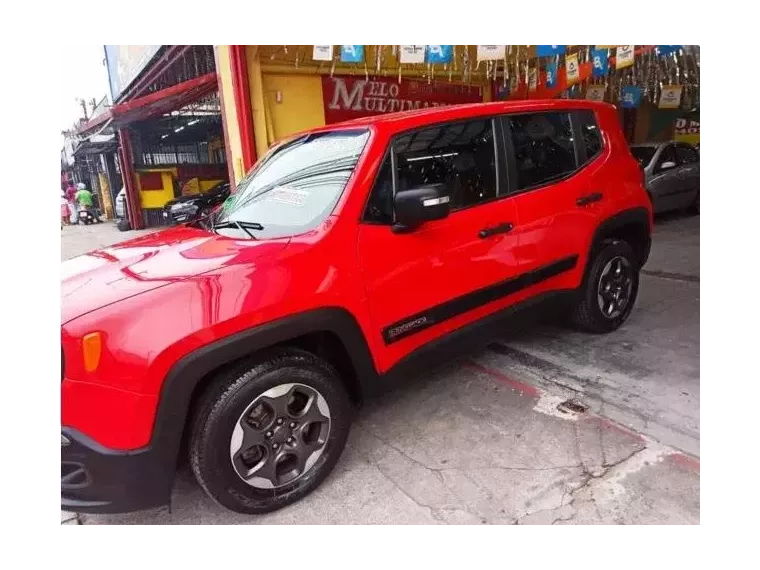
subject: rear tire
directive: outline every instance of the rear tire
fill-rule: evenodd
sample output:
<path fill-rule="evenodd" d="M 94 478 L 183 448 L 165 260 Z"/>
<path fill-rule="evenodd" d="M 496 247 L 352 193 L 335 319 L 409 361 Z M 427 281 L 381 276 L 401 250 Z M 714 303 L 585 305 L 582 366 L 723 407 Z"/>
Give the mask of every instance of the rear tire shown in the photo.
<path fill-rule="evenodd" d="M 620 327 L 630 314 L 636 301 L 639 284 L 639 265 L 631 246 L 626 242 L 618 240 L 609 240 L 604 243 L 591 261 L 588 271 L 581 286 L 576 304 L 571 314 L 572 323 L 578 328 L 584 331 L 599 334 L 613 331 Z"/>
<path fill-rule="evenodd" d="M 302 498 L 318 487 L 334 468 L 344 448 L 354 411 L 338 374 L 332 366 L 308 352 L 290 348 L 280 348 L 264 354 L 221 375 L 203 396 L 194 418 L 189 448 L 190 464 L 198 482 L 211 498 L 228 509 L 245 514 L 263 514 L 282 508 Z M 302 402 L 302 410 L 292 404 L 296 401 Z"/>

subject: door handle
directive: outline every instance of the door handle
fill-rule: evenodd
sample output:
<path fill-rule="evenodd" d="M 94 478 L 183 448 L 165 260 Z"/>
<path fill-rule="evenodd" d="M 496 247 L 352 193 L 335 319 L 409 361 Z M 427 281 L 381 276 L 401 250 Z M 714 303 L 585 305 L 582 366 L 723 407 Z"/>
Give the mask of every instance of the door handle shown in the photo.
<path fill-rule="evenodd" d="M 482 240 L 494 235 L 502 233 L 507 233 L 513 229 L 513 224 L 510 222 L 506 222 L 492 227 L 484 228 L 479 231 L 479 236 Z"/>
<path fill-rule="evenodd" d="M 594 193 L 590 194 L 581 197 L 576 200 L 576 204 L 579 206 L 584 206 L 592 203 L 601 201 L 603 198 L 603 194 L 599 192 Z"/>

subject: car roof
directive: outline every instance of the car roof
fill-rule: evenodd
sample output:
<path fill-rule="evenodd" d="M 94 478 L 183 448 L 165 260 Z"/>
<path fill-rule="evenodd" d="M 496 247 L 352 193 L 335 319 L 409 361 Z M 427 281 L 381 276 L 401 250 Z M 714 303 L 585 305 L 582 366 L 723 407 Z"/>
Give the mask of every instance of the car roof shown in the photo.
<path fill-rule="evenodd" d="M 527 100 L 505 101 L 432 107 L 417 110 L 405 111 L 375 115 L 327 125 L 303 131 L 294 136 L 300 136 L 311 133 L 366 127 L 395 132 L 419 127 L 431 123 L 460 120 L 478 116 L 539 111 L 586 109 L 615 109 L 611 104 L 584 100 L 564 99 L 543 99 L 541 100 Z"/>

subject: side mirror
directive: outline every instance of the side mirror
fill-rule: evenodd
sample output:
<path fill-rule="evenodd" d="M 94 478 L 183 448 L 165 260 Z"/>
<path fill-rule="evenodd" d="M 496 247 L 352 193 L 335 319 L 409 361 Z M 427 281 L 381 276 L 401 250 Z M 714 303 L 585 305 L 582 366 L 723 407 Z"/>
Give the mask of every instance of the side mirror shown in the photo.
<path fill-rule="evenodd" d="M 671 169 L 676 167 L 676 163 L 671 161 L 666 161 L 661 164 L 660 169 L 662 171 Z"/>
<path fill-rule="evenodd" d="M 394 200 L 394 206 L 396 221 L 392 229 L 394 233 L 401 233 L 413 230 L 425 222 L 445 218 L 450 214 L 450 197 L 447 193 L 444 185 L 437 184 L 415 188 L 398 193 Z"/>

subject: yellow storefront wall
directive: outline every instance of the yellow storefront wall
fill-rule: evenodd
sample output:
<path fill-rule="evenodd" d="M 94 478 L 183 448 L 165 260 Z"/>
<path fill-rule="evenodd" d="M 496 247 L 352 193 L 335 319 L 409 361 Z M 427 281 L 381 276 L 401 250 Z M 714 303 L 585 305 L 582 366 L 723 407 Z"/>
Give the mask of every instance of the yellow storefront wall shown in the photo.
<path fill-rule="evenodd" d="M 316 63 L 311 60 L 311 46 L 246 46 L 250 97 L 257 158 L 263 156 L 273 144 L 299 131 L 325 125 L 321 76 L 330 74 L 331 66 L 329 62 Z M 220 87 L 225 105 L 225 118 L 228 125 L 236 125 L 237 115 L 234 109 L 235 102 L 229 65 L 229 46 L 217 46 Z M 239 129 L 230 127 L 228 157 L 232 161 L 236 182 L 242 178 L 242 152 L 239 136 Z M 379 76 L 398 77 L 398 61 L 391 55 L 390 46 L 386 46 Z M 483 68 L 472 73 L 470 84 L 482 86 L 483 102 L 490 101 L 490 89 Z M 349 65 L 337 63 L 332 71 L 335 75 L 365 75 L 365 65 Z M 419 66 L 407 66 L 402 69 L 402 77 L 419 79 L 424 70 Z M 432 72 L 438 81 L 448 81 L 449 72 L 440 66 Z M 375 46 L 365 46 L 367 62 L 376 62 Z M 375 64 L 368 64 L 367 73 L 373 75 L 377 73 Z M 475 59 L 474 46 L 469 46 L 473 63 Z M 461 69 L 452 81 L 461 81 Z"/>
<path fill-rule="evenodd" d="M 145 209 L 156 208 L 161 208 L 170 200 L 174 198 L 173 178 L 177 173 L 177 169 L 147 169 L 145 170 L 139 170 L 135 172 L 135 187 L 138 191 L 141 203 L 141 207 Z M 162 188 L 154 190 L 142 190 L 139 172 L 161 172 Z"/>

